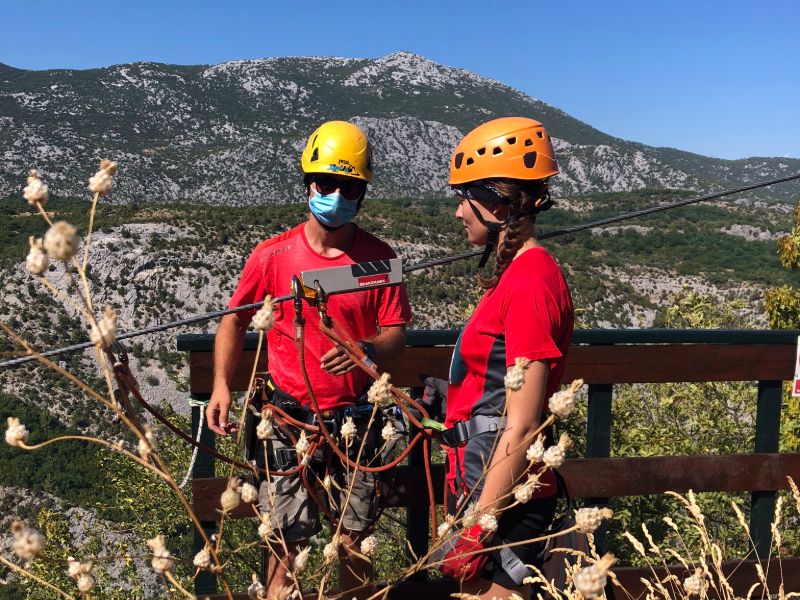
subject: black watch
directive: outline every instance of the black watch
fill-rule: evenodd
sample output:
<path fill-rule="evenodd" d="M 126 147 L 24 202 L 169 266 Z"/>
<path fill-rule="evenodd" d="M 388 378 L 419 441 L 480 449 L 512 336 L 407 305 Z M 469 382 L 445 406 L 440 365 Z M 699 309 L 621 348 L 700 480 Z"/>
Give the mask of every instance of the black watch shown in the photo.
<path fill-rule="evenodd" d="M 366 355 L 368 359 L 374 362 L 376 358 L 376 350 L 374 345 L 370 342 L 362 340 L 358 342 L 358 343 Z"/>

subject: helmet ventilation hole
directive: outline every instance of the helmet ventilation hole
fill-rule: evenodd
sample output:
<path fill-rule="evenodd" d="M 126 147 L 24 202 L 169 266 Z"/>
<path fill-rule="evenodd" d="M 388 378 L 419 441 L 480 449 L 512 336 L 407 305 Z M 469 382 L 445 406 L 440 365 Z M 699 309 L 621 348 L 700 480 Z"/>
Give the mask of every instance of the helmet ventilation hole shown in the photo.
<path fill-rule="evenodd" d="M 541 131 L 537 131 L 537 135 L 539 138 L 543 138 L 543 132 Z"/>
<path fill-rule="evenodd" d="M 486 148 L 484 147 L 477 150 L 478 155 L 482 156 L 485 154 Z"/>
<path fill-rule="evenodd" d="M 474 163 L 474 159 L 472 157 L 468 157 L 470 158 L 467 158 L 466 165 L 472 165 Z"/>
<path fill-rule="evenodd" d="M 314 148 L 312 155 L 309 160 L 311 161 L 309 162 L 314 162 L 318 160 L 319 154 L 318 148 Z"/>
<path fill-rule="evenodd" d="M 524 143 L 525 147 L 534 145 L 533 144 L 532 140 L 528 139 L 526 139 Z"/>
<path fill-rule="evenodd" d="M 533 168 L 536 162 L 537 152 L 527 152 L 523 157 L 523 161 L 526 168 Z"/>
<path fill-rule="evenodd" d="M 493 155 L 497 155 L 502 153 L 502 149 L 498 146 L 493 149 Z"/>
<path fill-rule="evenodd" d="M 463 160 L 464 154 L 463 152 L 460 152 L 455 155 L 454 160 L 454 165 L 456 169 L 460 168 Z"/>
<path fill-rule="evenodd" d="M 507 143 L 510 145 L 514 145 L 516 142 L 516 137 L 510 137 L 508 138 L 507 139 Z"/>

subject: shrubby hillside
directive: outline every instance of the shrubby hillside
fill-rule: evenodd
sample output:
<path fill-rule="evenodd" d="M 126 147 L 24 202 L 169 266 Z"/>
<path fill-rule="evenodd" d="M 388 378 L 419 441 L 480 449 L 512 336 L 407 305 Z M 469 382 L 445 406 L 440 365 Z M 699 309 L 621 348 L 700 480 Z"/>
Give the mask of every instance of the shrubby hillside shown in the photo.
<path fill-rule="evenodd" d="M 684 285 L 724 300 L 744 299 L 752 326 L 763 326 L 762 290 L 771 285 L 794 282 L 797 276 L 782 269 L 775 258 L 775 237 L 790 227 L 790 206 L 783 203 L 721 203 L 683 208 L 621 224 L 548 240 L 546 244 L 565 269 L 582 325 L 592 327 L 648 327 L 661 323 L 663 309 Z M 90 278 L 97 304 L 112 304 L 119 314 L 119 329 L 128 331 L 222 308 L 226 304 L 249 252 L 261 240 L 301 221 L 307 213 L 304 204 L 295 204 L 237 208 L 174 203 L 158 205 L 100 205 L 97 218 L 98 230 L 93 239 Z M 0 237 L 0 267 L 5 285 L 0 295 L 0 317 L 43 349 L 86 340 L 85 327 L 77 323 L 71 309 L 61 307 L 26 273 L 23 260 L 29 235 L 41 236 L 46 226 L 20 199 L 10 198 L 0 203 L 4 223 L 9 223 Z M 461 226 L 452 217 L 452 200 L 421 200 L 367 201 L 358 219 L 361 226 L 388 241 L 409 264 L 467 250 Z M 407 280 L 417 329 L 459 327 L 476 298 L 475 259 L 412 274 Z M 175 351 L 174 330 L 140 337 L 128 344 L 142 385 L 155 401 L 166 399 L 180 411 L 185 410 L 185 358 Z M 540 230 L 546 231 L 627 211 L 639 206 L 682 197 L 686 194 L 644 191 L 621 194 L 598 194 L 562 201 L 540 217 Z M 45 406 L 65 422 L 84 427 L 97 420 L 71 408 L 74 401 L 61 393 L 63 383 L 55 382 L 47 395 L 22 393 L 30 389 L 31 373 L 39 367 L 27 366 L 7 374 L 7 390 L 21 393 L 29 402 Z M 82 227 L 87 205 L 82 201 L 53 199 L 49 206 L 62 217 Z M 59 265 L 53 265 L 48 277 L 64 291 L 70 290 L 70 275 Z M 215 323 L 205 323 L 182 331 L 213 331 Z M 84 359 L 76 355 L 60 358 L 68 364 Z M 1 350 L 11 350 L 7 340 Z"/>

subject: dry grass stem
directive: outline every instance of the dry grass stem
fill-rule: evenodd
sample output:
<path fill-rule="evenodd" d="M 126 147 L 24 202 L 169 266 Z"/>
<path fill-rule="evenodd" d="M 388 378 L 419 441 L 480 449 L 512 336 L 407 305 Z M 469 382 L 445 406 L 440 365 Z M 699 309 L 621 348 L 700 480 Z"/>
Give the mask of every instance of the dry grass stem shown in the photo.
<path fill-rule="evenodd" d="M 0 554 L 0 562 L 8 567 L 8 568 L 24 577 L 29 579 L 56 593 L 60 597 L 72 600 L 76 600 L 73 596 L 65 592 L 48 582 L 44 580 L 23 568 L 9 561 Z"/>

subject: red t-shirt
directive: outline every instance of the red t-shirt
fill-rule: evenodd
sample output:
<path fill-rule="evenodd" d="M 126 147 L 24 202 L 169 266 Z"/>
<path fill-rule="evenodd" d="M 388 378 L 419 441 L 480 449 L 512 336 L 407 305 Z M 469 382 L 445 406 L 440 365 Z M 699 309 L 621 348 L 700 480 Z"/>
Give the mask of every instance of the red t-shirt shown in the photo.
<path fill-rule="evenodd" d="M 237 287 L 228 304 L 231 308 L 263 300 L 266 294 L 276 297 L 290 294 L 291 278 L 303 271 L 397 257 L 394 251 L 385 243 L 356 226 L 353 240 L 349 249 L 336 257 L 323 257 L 312 249 L 305 236 L 303 223 L 284 233 L 260 243 L 248 259 Z M 374 337 L 378 326 L 402 325 L 410 321 L 411 316 L 405 286 L 401 285 L 329 296 L 327 313 L 356 340 Z M 334 346 L 319 330 L 319 312 L 304 302 L 305 330 L 305 363 L 320 409 L 324 411 L 338 408 L 353 402 L 366 386 L 369 377 L 358 368 L 343 376 L 329 375 L 320 368 L 321 357 Z M 275 327 L 267 333 L 269 367 L 272 378 L 280 388 L 306 405 L 310 402 L 299 366 L 299 360 L 294 344 L 294 311 L 291 301 L 275 305 Z M 248 323 L 255 311 L 238 313 Z"/>
<path fill-rule="evenodd" d="M 546 400 L 559 389 L 573 329 L 573 307 L 567 283 L 553 257 L 544 248 L 538 247 L 526 251 L 510 263 L 495 287 L 486 291 L 461 334 L 455 348 L 450 370 L 446 422 L 448 428 L 457 420 L 467 420 L 474 415 L 499 415 L 503 413 L 505 402 L 504 376 L 517 357 L 548 362 L 550 367 L 546 389 Z M 455 457 L 451 455 L 448 479 L 452 482 L 455 477 Z M 541 496 L 555 493 L 555 484 L 538 490 Z M 542 483 L 554 483 L 554 478 L 550 472 Z"/>

